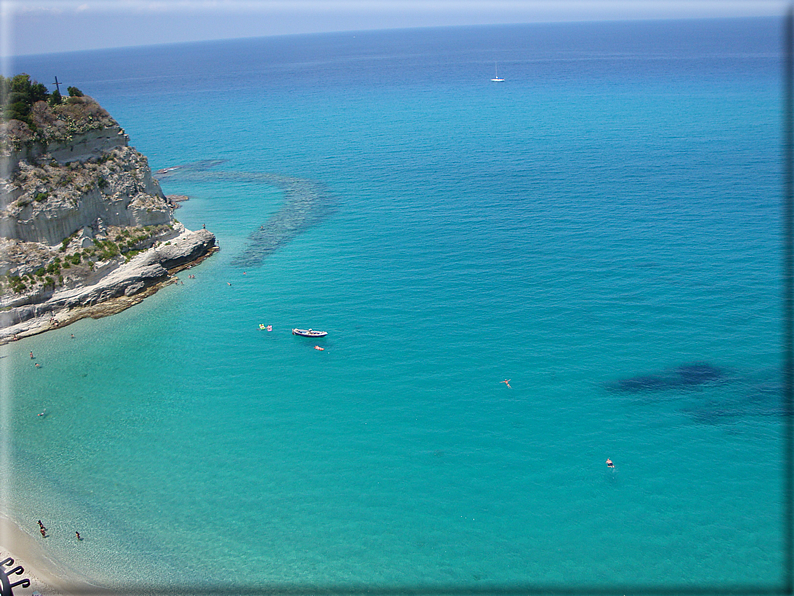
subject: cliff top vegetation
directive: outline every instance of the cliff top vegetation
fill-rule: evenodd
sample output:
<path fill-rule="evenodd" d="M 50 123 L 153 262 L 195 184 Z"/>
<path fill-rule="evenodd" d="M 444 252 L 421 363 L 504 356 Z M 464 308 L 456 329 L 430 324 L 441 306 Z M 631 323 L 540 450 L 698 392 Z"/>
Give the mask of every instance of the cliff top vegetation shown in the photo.
<path fill-rule="evenodd" d="M 84 95 L 77 87 L 68 87 L 69 96 L 64 99 L 57 90 L 50 93 L 44 85 L 30 79 L 29 75 L 23 73 L 10 78 L 0 76 L 0 108 L 2 112 L 2 124 L 0 124 L 0 148 L 17 150 L 28 142 L 40 142 L 69 141 L 73 135 L 83 133 L 93 129 L 99 129 L 119 125 L 93 98 Z"/>

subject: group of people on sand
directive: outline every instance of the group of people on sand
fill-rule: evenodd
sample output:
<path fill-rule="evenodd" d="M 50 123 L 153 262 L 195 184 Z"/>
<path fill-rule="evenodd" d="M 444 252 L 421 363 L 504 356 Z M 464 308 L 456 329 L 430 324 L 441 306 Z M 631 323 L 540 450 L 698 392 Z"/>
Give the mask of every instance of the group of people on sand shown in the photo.
<path fill-rule="evenodd" d="M 47 529 L 43 524 L 41 520 L 38 520 L 38 522 L 40 533 L 43 538 L 47 538 Z M 80 534 L 79 531 L 75 531 L 77 541 L 82 541 L 83 539 Z"/>

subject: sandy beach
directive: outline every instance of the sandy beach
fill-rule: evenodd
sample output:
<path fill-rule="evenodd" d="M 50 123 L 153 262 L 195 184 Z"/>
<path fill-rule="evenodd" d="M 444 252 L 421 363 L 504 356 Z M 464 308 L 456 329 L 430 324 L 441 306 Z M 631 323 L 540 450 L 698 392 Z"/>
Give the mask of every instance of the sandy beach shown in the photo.
<path fill-rule="evenodd" d="M 10 558 L 14 559 L 13 565 L 6 565 L 3 569 L 6 573 L 19 565 L 25 570 L 19 575 L 15 574 L 8 578 L 11 584 L 26 578 L 30 580 L 30 587 L 24 588 L 20 585 L 15 590 L 15 594 L 33 594 L 37 592 L 43 596 L 78 596 L 91 593 L 96 594 L 102 593 L 102 589 L 88 582 L 87 579 L 72 571 L 67 570 L 65 566 L 51 557 L 40 540 L 23 531 L 19 526 L 7 517 L 0 516 L 0 561 Z"/>

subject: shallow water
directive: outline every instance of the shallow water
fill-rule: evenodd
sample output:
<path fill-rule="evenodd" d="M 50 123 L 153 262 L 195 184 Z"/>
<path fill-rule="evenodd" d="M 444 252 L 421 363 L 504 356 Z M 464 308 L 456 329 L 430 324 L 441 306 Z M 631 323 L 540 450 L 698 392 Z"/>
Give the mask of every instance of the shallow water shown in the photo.
<path fill-rule="evenodd" d="M 119 121 L 155 169 L 218 159 L 202 171 L 185 168 L 161 179 L 164 192 L 191 196 L 175 216 L 191 230 L 205 225 L 218 236 L 221 251 L 141 305 L 107 319 L 88 320 L 1 349 L 11 466 L 8 511 L 19 520 L 47 520 L 49 548 L 67 562 L 116 585 L 442 585 L 660 586 L 775 585 L 781 577 L 780 242 L 778 20 L 753 19 L 721 22 L 548 25 L 325 35 L 172 46 L 21 58 L 14 68 L 46 81 L 52 72 L 96 98 Z M 327 330 L 327 339 L 312 340 L 291 335 L 293 326 Z M 495 60 L 505 84 L 490 83 Z"/>

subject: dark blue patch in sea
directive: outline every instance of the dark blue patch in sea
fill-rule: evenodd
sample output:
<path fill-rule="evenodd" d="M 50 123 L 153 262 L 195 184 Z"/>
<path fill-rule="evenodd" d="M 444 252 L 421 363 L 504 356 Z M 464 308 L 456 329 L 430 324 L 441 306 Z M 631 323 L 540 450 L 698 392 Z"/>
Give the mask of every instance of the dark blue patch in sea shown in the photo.
<path fill-rule="evenodd" d="M 241 181 L 265 184 L 279 188 L 283 192 L 284 202 L 279 210 L 249 235 L 245 248 L 232 261 L 232 266 L 244 268 L 258 267 L 267 256 L 288 243 L 305 230 L 319 223 L 333 212 L 333 197 L 324 185 L 312 180 L 267 173 L 222 171 L 213 171 L 211 168 L 224 162 L 220 160 L 203 160 L 198 162 L 165 168 L 157 171 L 155 175 L 158 179 L 177 178 L 188 180 Z"/>
<path fill-rule="evenodd" d="M 724 370 L 705 362 L 696 362 L 681 365 L 673 369 L 661 371 L 649 374 L 635 376 L 608 384 L 608 388 L 614 391 L 631 393 L 650 392 L 695 388 L 705 384 L 717 382 L 726 379 L 726 374 Z"/>

